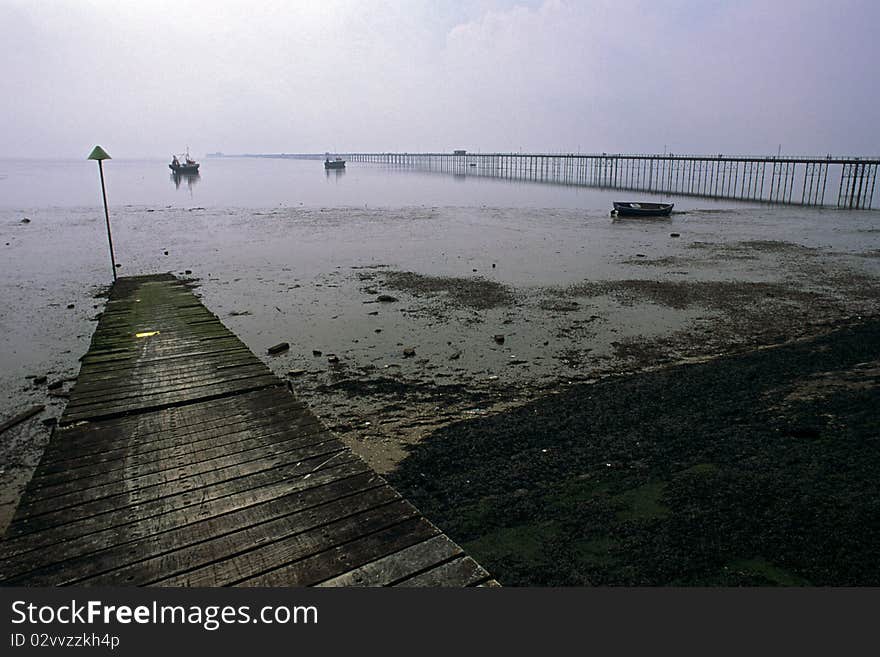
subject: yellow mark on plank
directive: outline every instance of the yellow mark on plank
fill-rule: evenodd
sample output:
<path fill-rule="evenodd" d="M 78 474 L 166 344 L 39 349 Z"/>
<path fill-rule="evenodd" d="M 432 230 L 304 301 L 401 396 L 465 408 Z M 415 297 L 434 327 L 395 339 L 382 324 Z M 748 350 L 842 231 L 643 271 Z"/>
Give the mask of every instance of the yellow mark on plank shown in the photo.
<path fill-rule="evenodd" d="M 144 338 L 149 337 L 160 334 L 160 331 L 150 331 L 148 332 L 144 332 L 136 333 L 135 336 L 137 338 Z"/>

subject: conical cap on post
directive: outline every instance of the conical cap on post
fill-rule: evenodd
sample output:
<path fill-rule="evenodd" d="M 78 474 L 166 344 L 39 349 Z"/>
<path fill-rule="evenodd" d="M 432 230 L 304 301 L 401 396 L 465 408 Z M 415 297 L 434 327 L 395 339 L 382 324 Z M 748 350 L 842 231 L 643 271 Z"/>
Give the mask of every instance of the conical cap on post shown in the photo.
<path fill-rule="evenodd" d="M 92 160 L 101 160 L 112 159 L 110 155 L 101 147 L 96 145 L 90 154 L 87 159 Z"/>

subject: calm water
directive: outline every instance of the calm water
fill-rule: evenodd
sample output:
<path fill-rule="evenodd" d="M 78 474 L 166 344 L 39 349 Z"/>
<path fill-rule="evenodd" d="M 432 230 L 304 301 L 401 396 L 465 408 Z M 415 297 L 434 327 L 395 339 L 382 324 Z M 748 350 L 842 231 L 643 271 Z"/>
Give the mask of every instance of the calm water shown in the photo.
<path fill-rule="evenodd" d="M 514 182 L 477 176 L 421 172 L 373 164 L 351 163 L 342 171 L 324 171 L 322 161 L 254 158 L 209 158 L 201 161 L 201 173 L 197 178 L 175 180 L 163 160 L 112 160 L 105 162 L 105 174 L 110 206 L 141 205 L 153 207 L 176 206 L 201 206 L 207 208 L 341 207 L 356 208 L 393 208 L 418 206 L 583 209 L 607 214 L 614 200 L 624 200 L 635 197 L 642 200 L 663 200 L 660 196 L 538 183 Z M 20 161 L 0 160 L 0 207 L 20 209 L 51 207 L 87 207 L 101 204 L 97 165 L 90 161 Z M 742 203 L 696 199 L 676 198 L 677 209 L 748 207 Z"/>

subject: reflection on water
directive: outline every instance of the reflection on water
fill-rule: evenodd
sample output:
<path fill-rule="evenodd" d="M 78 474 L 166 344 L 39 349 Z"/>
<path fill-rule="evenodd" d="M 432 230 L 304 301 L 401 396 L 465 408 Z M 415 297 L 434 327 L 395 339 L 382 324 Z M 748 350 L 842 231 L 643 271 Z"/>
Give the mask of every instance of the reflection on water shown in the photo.
<path fill-rule="evenodd" d="M 443 173 L 362 163 L 351 164 L 340 170 L 325 170 L 321 160 L 222 157 L 211 159 L 203 165 L 209 167 L 207 176 L 170 173 L 164 160 L 127 160 L 121 158 L 106 162 L 104 168 L 110 204 L 158 207 L 188 204 L 217 208 L 316 207 L 374 207 L 395 208 L 419 206 L 440 207 L 567 208 L 607 215 L 614 201 L 620 200 L 621 191 L 545 182 L 503 179 L 480 174 L 480 169 L 467 167 L 464 171 Z M 67 207 L 100 207 L 102 203 L 99 182 L 93 166 L 84 161 L 46 160 L 22 161 L 0 159 L 0 208 Z M 745 202 L 682 197 L 666 197 L 640 192 L 626 200 L 652 202 L 676 202 L 675 211 L 712 207 L 755 207 Z M 179 191 L 184 188 L 190 192 L 184 196 Z M 173 185 L 168 185 L 168 174 Z"/>
<path fill-rule="evenodd" d="M 181 183 L 185 183 L 188 190 L 192 193 L 193 186 L 197 184 L 200 179 L 200 175 L 198 171 L 191 173 L 186 173 L 172 172 L 170 175 L 171 180 L 173 181 L 176 189 L 180 189 Z"/>

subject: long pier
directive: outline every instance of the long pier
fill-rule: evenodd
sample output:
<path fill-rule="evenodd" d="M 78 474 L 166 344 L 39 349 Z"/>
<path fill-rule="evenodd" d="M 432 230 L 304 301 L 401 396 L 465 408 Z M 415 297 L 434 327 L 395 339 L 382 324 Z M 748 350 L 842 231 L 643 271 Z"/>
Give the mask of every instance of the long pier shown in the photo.
<path fill-rule="evenodd" d="M 319 586 L 372 585 L 419 586 L 497 586 L 491 576 L 337 439 L 241 341 L 198 301 L 187 286 L 170 275 L 121 278 L 115 283 L 63 415 L 25 492 L 0 548 L 0 582 L 4 585 Z"/>
<path fill-rule="evenodd" d="M 847 209 L 873 209 L 875 194 L 880 194 L 876 185 L 880 157 L 786 156 L 745 156 L 656 154 L 492 153 L 387 153 L 345 153 L 340 155 L 350 162 L 372 163 L 463 176 L 469 175 L 609 189 L 630 190 L 658 194 L 808 206 L 830 205 Z M 280 154 L 268 157 L 323 158 L 315 154 Z"/>

